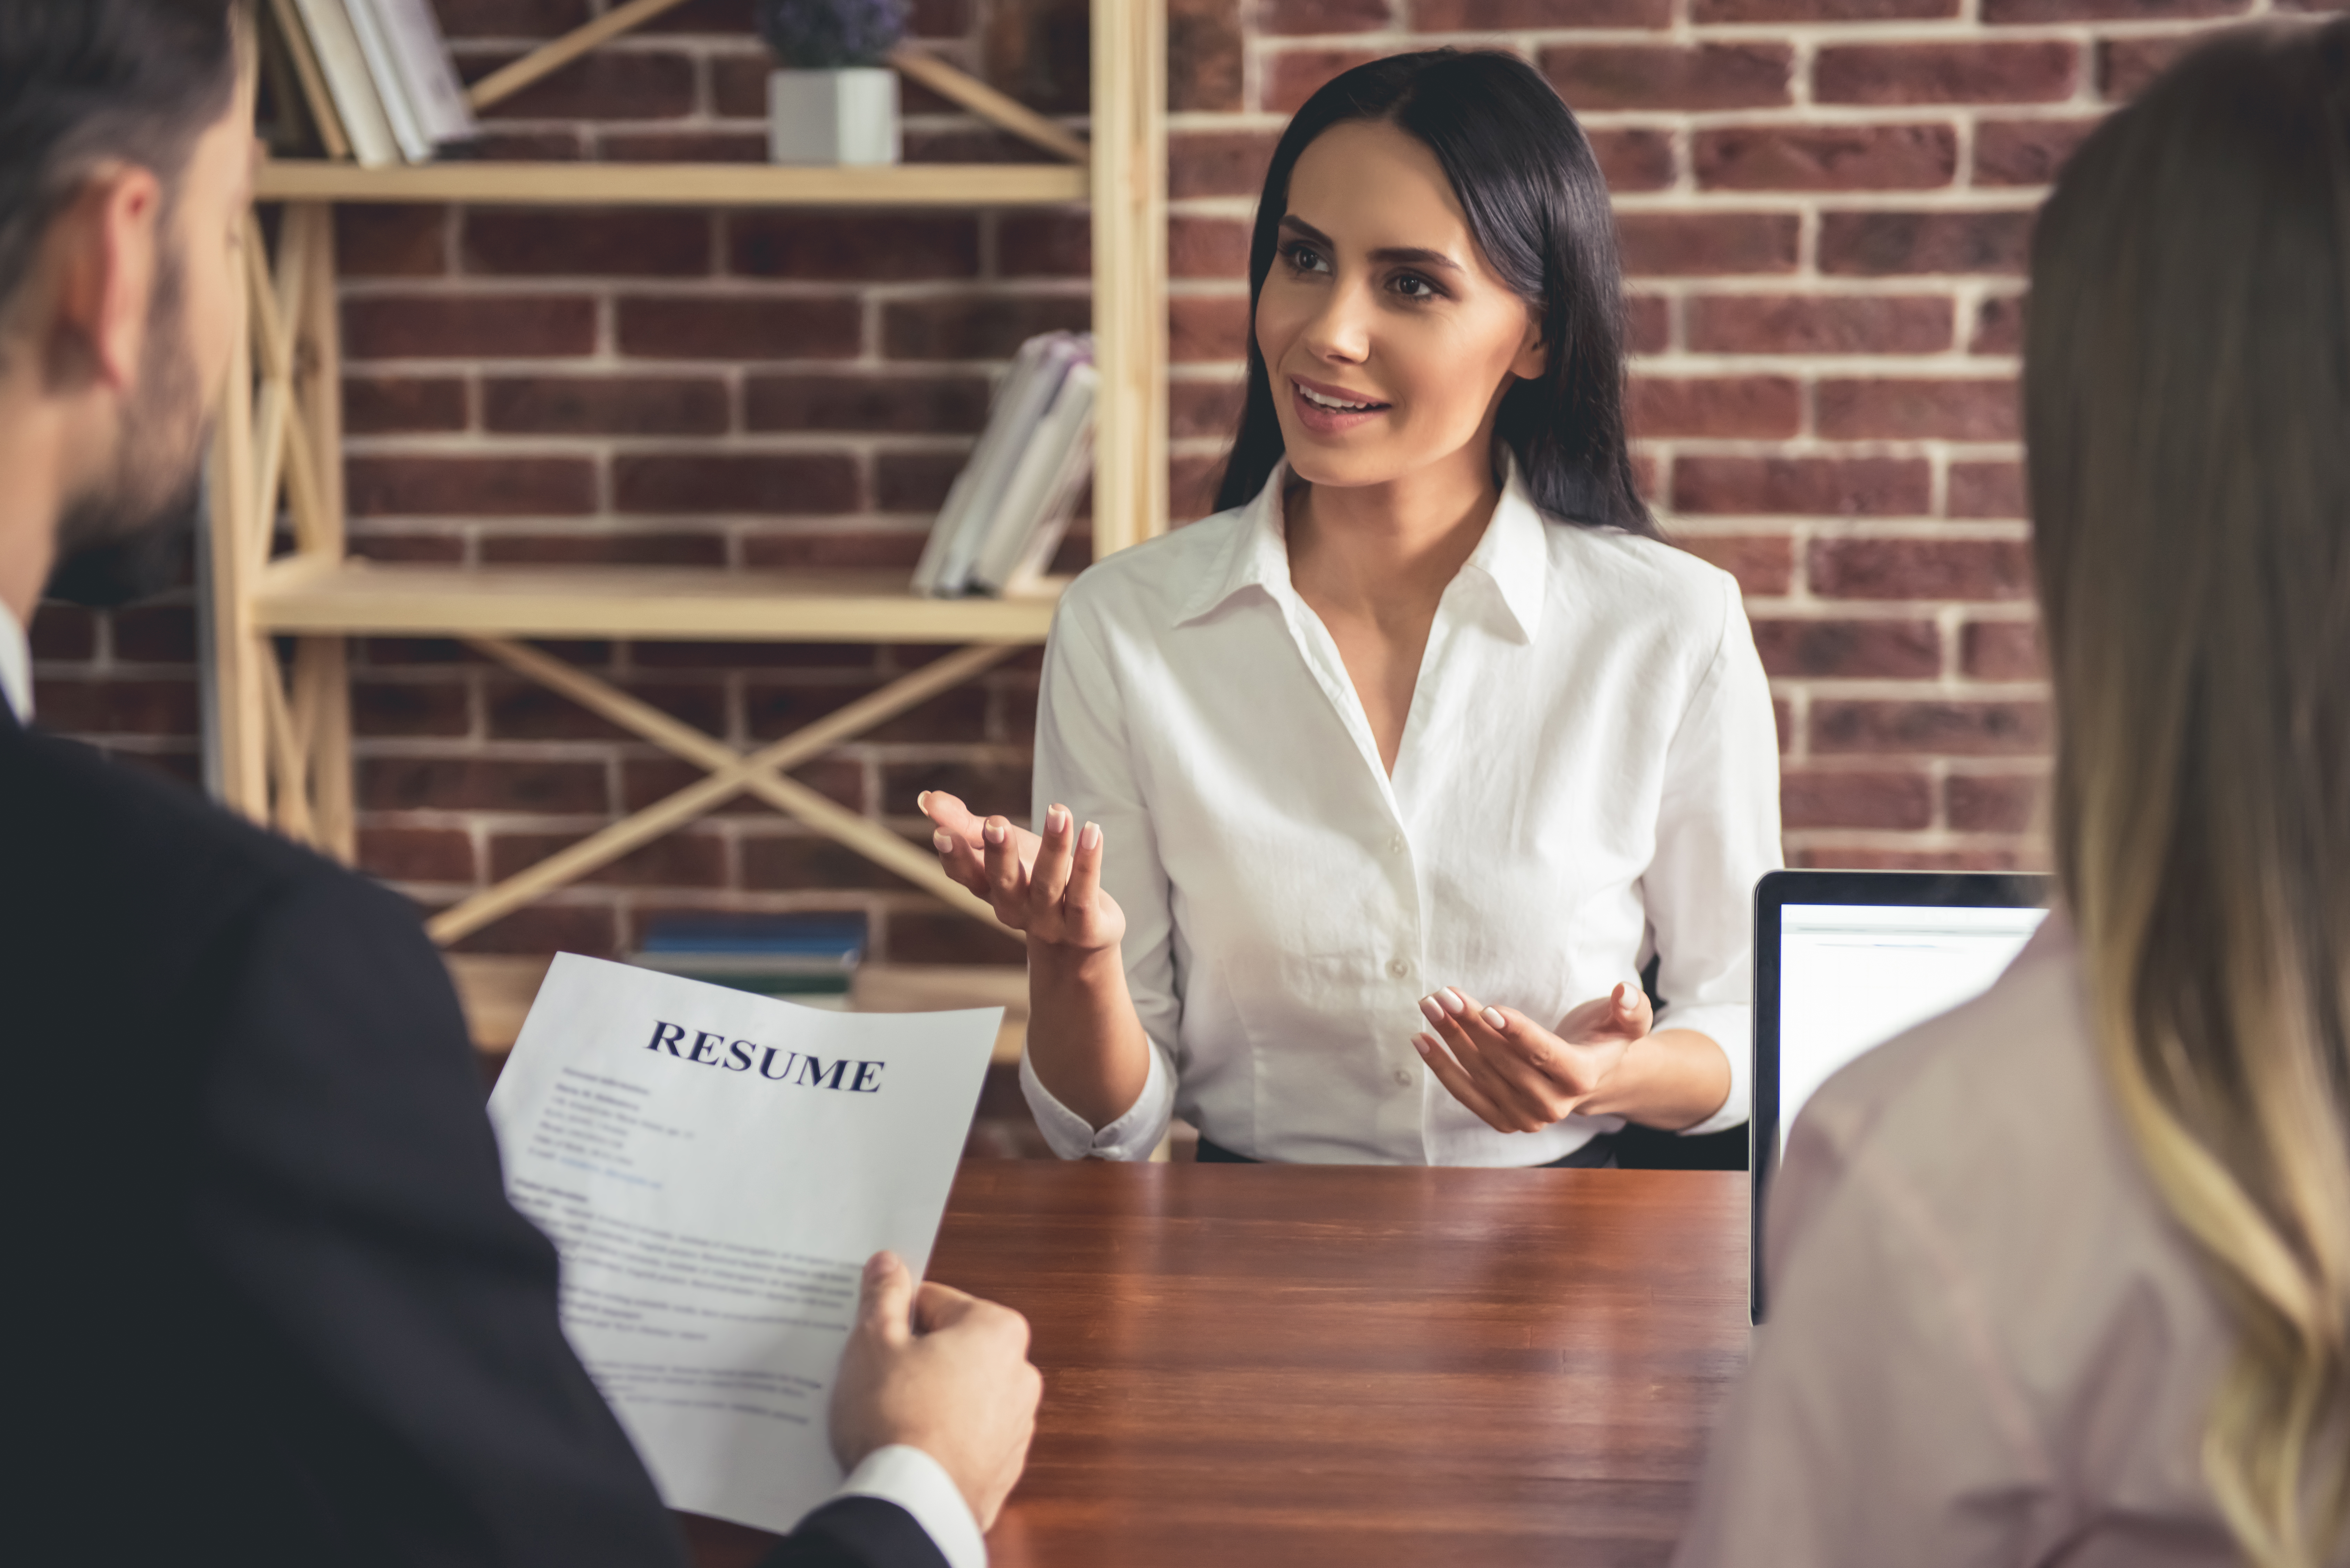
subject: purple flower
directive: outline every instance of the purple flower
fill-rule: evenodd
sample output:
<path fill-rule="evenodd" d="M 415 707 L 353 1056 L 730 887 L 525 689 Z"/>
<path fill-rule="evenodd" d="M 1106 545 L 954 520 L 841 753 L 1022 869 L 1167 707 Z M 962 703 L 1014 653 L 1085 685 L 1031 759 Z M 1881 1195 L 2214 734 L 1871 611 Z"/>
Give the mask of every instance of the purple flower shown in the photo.
<path fill-rule="evenodd" d="M 906 23 L 905 0 L 758 0 L 756 13 L 758 30 L 788 68 L 829 69 L 856 66 L 879 66 L 903 35 Z"/>

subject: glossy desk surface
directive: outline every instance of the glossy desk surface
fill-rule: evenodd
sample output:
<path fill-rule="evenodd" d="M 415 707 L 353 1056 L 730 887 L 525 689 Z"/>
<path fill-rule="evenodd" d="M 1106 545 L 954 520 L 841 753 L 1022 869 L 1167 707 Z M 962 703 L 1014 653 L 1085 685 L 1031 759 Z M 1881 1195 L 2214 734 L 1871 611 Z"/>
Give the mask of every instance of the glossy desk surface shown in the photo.
<path fill-rule="evenodd" d="M 1746 1177 L 1707 1172 L 967 1162 L 961 1170 L 931 1268 L 933 1277 L 1017 1307 L 1030 1318 L 1046 1392 L 1027 1473 L 990 1538 L 994 1568 L 1153 1568 L 1157 1565 L 1637 1564 L 1667 1562 L 1687 1511 L 1708 1433 L 1746 1356 Z M 686 1521 L 703 1568 L 753 1563 L 769 1538 L 734 1525 Z"/>

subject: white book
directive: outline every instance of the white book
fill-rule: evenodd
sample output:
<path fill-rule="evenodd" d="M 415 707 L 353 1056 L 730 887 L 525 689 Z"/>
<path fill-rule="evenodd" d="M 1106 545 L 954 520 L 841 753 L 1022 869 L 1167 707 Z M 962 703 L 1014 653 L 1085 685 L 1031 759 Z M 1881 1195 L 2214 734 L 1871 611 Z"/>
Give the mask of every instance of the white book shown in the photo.
<path fill-rule="evenodd" d="M 295 0 L 357 162 L 367 168 L 384 167 L 400 161 L 400 153 L 369 75 L 367 61 L 342 0 Z"/>
<path fill-rule="evenodd" d="M 344 0 L 356 36 L 400 151 L 409 163 L 425 163 L 432 160 L 432 146 L 399 72 L 389 31 L 376 0 Z"/>
<path fill-rule="evenodd" d="M 983 592 L 1000 594 L 1019 578 L 1021 566 L 1032 558 L 1039 531 L 1052 524 L 1056 503 L 1073 499 L 1070 472 L 1074 454 L 1085 452 L 1084 472 L 1090 472 L 1089 435 L 1097 395 L 1098 376 L 1091 363 L 1080 360 L 1069 366 L 1045 417 L 1036 427 L 1000 500 L 972 571 L 972 585 Z M 1068 514 L 1065 510 L 1057 521 L 1065 530 Z"/>
<path fill-rule="evenodd" d="M 471 140 L 479 135 L 479 126 L 429 0 L 375 0 L 408 99 L 416 110 L 427 140 L 437 147 Z"/>
<path fill-rule="evenodd" d="M 828 1442 L 827 1409 L 868 1256 L 888 1248 L 920 1279 L 926 1268 L 1001 1022 L 1002 1009 L 885 1015 L 822 1010 L 572 954 L 559 954 L 540 990 L 488 1104 L 510 1200 L 550 1238 L 561 1257 L 561 1327 L 671 1507 L 785 1532 L 843 1480 Z"/>
<path fill-rule="evenodd" d="M 965 592 L 982 534 L 1033 426 L 1043 414 L 1075 350 L 1072 334 L 1045 334 L 1024 343 L 993 404 L 989 419 L 969 460 L 951 485 L 916 570 L 913 591 L 931 597 L 951 597 Z"/>

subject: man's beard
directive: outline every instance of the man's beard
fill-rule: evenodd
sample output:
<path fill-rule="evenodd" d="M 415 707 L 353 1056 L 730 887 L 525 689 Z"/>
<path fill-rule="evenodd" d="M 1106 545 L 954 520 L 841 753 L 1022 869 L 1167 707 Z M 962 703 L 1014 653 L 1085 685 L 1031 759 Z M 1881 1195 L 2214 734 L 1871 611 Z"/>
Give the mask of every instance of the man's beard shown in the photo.
<path fill-rule="evenodd" d="M 166 590 L 182 581 L 203 496 L 203 459 L 209 422 L 188 338 L 183 265 L 168 251 L 160 260 L 143 344 L 139 384 L 120 420 L 112 470 L 93 488 L 69 500 L 58 525 L 56 566 L 47 588 L 47 597 L 99 607 L 120 605 Z"/>

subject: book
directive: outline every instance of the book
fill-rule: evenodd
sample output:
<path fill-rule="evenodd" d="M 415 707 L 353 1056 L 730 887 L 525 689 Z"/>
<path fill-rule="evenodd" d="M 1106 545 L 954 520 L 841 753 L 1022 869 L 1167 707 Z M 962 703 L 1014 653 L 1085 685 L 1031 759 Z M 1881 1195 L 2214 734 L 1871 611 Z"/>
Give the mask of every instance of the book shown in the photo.
<path fill-rule="evenodd" d="M 510 1200 L 551 1240 L 561 1260 L 561 1328 L 671 1507 L 783 1532 L 842 1480 L 828 1439 L 827 1413 L 867 1257 L 887 1247 L 919 1278 L 927 1267 L 1003 1010 L 894 1014 L 833 1012 L 567 953 L 556 956 L 488 1102 Z"/>
<path fill-rule="evenodd" d="M 365 168 L 385 167 L 400 162 L 400 151 L 369 73 L 368 63 L 343 0 L 292 0 L 309 40 L 336 114 L 348 140 L 353 157 Z"/>
<path fill-rule="evenodd" d="M 1099 379 L 1090 361 L 1081 360 L 1070 365 L 1047 410 L 1027 443 L 999 503 L 971 573 L 971 585 L 983 593 L 1000 594 L 1041 573 L 1058 544 L 1091 472 L 1091 432 Z"/>
<path fill-rule="evenodd" d="M 352 157 L 352 148 L 326 82 L 308 32 L 296 8 L 295 0 L 270 0 L 270 37 L 291 66 L 310 125 L 317 132 L 320 151 L 328 160 L 340 161 Z"/>
<path fill-rule="evenodd" d="M 432 143 L 425 133 L 421 117 L 398 68 L 388 27 L 377 0 L 343 0 L 370 78 L 402 159 L 411 163 L 427 163 L 432 156 Z"/>
<path fill-rule="evenodd" d="M 1039 426 L 1049 410 L 1071 366 L 1092 356 L 1089 335 L 1049 332 L 1025 341 L 991 406 L 990 417 L 969 461 L 952 483 L 914 575 L 913 592 L 931 597 L 954 597 L 973 591 L 973 572 L 1007 491 Z"/>
<path fill-rule="evenodd" d="M 430 0 L 370 0 L 387 34 L 395 67 L 427 142 L 435 150 L 474 140 L 481 130 Z"/>
<path fill-rule="evenodd" d="M 868 942 L 865 917 L 827 913 L 808 915 L 720 915 L 669 917 L 653 921 L 629 962 L 633 965 L 759 994 L 846 997 Z"/>

